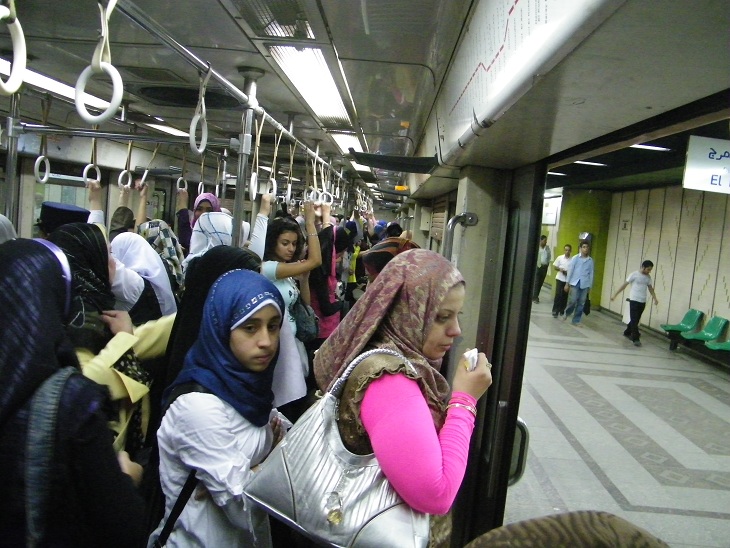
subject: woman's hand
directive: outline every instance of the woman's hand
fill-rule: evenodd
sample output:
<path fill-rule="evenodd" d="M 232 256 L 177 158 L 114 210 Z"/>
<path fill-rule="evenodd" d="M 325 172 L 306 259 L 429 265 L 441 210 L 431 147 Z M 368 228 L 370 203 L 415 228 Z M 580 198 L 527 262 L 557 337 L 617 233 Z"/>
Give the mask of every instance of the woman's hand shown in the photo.
<path fill-rule="evenodd" d="M 139 464 L 131 460 L 128 453 L 126 451 L 122 451 L 117 454 L 118 462 L 123 473 L 128 474 L 137 488 L 140 484 L 143 473 L 143 467 Z"/>
<path fill-rule="evenodd" d="M 313 202 L 309 201 L 305 201 L 303 204 L 303 212 L 305 220 L 305 223 L 312 223 L 312 226 L 314 226 L 315 218 L 315 211 Z"/>
<path fill-rule="evenodd" d="M 184 189 L 177 189 L 177 204 L 176 211 L 179 211 L 183 209 L 187 209 L 188 206 L 189 196 L 188 190 Z"/>
<path fill-rule="evenodd" d="M 121 332 L 126 332 L 133 335 L 133 325 L 129 313 L 125 311 L 110 310 L 102 312 L 101 320 L 108 326 L 114 335 Z"/>
<path fill-rule="evenodd" d="M 275 416 L 271 418 L 270 424 L 273 434 L 272 449 L 283 439 L 285 432 L 284 427 L 280 418 Z"/>
<path fill-rule="evenodd" d="M 453 392 L 464 392 L 471 395 L 478 400 L 487 390 L 492 383 L 491 366 L 488 361 L 485 354 L 480 352 L 477 358 L 477 366 L 473 371 L 469 371 L 469 360 L 463 355 L 456 369 L 452 385 Z"/>

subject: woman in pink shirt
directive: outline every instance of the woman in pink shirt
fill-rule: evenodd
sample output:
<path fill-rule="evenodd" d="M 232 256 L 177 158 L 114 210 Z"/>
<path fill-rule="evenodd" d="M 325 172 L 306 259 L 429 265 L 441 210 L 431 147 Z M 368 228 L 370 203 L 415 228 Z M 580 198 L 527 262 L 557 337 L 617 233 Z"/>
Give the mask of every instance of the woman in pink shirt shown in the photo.
<path fill-rule="evenodd" d="M 490 366 L 483 352 L 478 354 L 476 368 L 469 371 L 467 359 L 462 359 L 455 373 L 452 388 L 440 371 L 443 357 L 461 333 L 458 316 L 464 304 L 465 286 L 461 274 L 443 257 L 432 251 L 417 249 L 402 253 L 389 262 L 339 326 L 320 348 L 314 359 L 315 373 L 320 388 L 326 389 L 352 360 L 364 351 L 376 348 L 393 350 L 406 357 L 415 367 L 415 374 L 400 360 L 383 359 L 382 354 L 376 354 L 362 361 L 352 373 L 342 396 L 339 426 L 346 448 L 357 454 L 374 453 L 385 475 L 403 500 L 417 511 L 432 514 L 448 514 L 463 478 L 467 462 L 470 440 L 476 417 L 476 403 L 491 384 Z M 443 541 L 448 540 L 448 529 L 441 520 L 432 520 L 432 541 L 436 523 Z"/>

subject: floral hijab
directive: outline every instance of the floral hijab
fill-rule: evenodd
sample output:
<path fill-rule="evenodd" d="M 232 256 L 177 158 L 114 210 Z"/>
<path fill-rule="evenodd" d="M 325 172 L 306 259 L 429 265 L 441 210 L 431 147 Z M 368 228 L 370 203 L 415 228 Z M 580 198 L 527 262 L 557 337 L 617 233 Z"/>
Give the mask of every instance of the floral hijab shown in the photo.
<path fill-rule="evenodd" d="M 241 269 L 231 271 L 221 276 L 212 287 L 205 304 L 199 337 L 186 356 L 183 368 L 177 378 L 167 390 L 165 395 L 166 399 L 175 386 L 196 381 L 231 406 L 252 424 L 261 427 L 268 423 L 274 397 L 272 387 L 274 372 L 277 356 L 273 358 L 268 368 L 260 372 L 249 371 L 239 363 L 230 347 L 230 332 L 266 305 L 274 305 L 283 318 L 284 304 L 280 294 L 274 285 L 259 273 Z"/>
<path fill-rule="evenodd" d="M 110 310 L 114 308 L 115 298 L 112 292 L 109 274 L 109 254 L 107 242 L 103 232 L 96 224 L 84 223 L 73 223 L 60 226 L 48 236 L 48 240 L 57 245 L 68 257 L 73 278 L 72 285 L 74 297 L 71 304 L 69 335 L 75 347 L 86 348 L 97 354 L 106 344 L 112 335 L 100 318 L 102 310 Z"/>
<path fill-rule="evenodd" d="M 422 389 L 432 411 L 442 407 L 450 391 L 449 385 L 440 372 L 441 360 L 430 360 L 422 355 L 423 344 L 443 300 L 450 289 L 464 281 L 458 270 L 446 259 L 435 252 L 423 249 L 416 249 L 401 253 L 389 262 L 348 314 L 346 321 L 341 322 L 315 355 L 314 362 L 315 377 L 321 389 L 328 388 L 352 360 L 364 351 L 371 348 L 387 348 L 397 351 L 410 360 L 417 370 Z"/>

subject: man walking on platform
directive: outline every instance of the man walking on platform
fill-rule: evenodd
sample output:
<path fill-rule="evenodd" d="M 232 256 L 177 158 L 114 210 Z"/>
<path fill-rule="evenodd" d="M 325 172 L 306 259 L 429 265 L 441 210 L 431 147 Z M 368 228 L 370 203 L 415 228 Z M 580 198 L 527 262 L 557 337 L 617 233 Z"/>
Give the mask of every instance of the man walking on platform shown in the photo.
<path fill-rule="evenodd" d="M 547 236 L 543 235 L 540 238 L 537 262 L 537 267 L 533 291 L 533 303 L 539 303 L 539 295 L 547 274 L 547 270 L 551 260 L 551 253 L 550 249 L 547 245 Z"/>
<path fill-rule="evenodd" d="M 580 253 L 571 259 L 566 276 L 566 282 L 564 290 L 568 295 L 568 303 L 563 320 L 566 320 L 570 315 L 574 313 L 572 321 L 573 325 L 581 326 L 580 322 L 583 314 L 584 307 L 589 291 L 592 286 L 594 274 L 594 263 L 592 259 L 589 255 L 590 249 L 590 243 L 586 240 L 581 240 L 579 248 Z"/>
<path fill-rule="evenodd" d="M 631 340 L 636 347 L 641 346 L 639 329 L 638 328 L 641 316 L 646 306 L 647 294 L 647 290 L 652 296 L 655 305 L 659 305 L 655 294 L 650 275 L 654 265 L 649 259 L 642 262 L 640 270 L 631 273 L 624 284 L 622 284 L 611 298 L 611 302 L 631 283 L 631 288 L 628 300 L 629 304 L 630 320 L 623 334 Z"/>
<path fill-rule="evenodd" d="M 555 318 L 564 314 L 567 303 L 567 295 L 564 290 L 566 281 L 567 270 L 570 263 L 572 247 L 569 243 L 564 246 L 564 254 L 556 258 L 552 266 L 557 270 L 556 279 L 556 285 L 554 302 L 551 315 Z"/>

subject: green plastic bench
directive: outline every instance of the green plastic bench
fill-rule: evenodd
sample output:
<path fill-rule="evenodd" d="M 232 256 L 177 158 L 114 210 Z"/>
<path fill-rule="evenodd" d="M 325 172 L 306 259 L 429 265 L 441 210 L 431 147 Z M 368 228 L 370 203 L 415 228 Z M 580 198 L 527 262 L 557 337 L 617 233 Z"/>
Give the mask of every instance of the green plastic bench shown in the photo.
<path fill-rule="evenodd" d="M 685 331 L 680 334 L 685 340 L 712 341 L 721 337 L 729 322 L 727 319 L 717 316 L 713 316 L 701 331 Z"/>
<path fill-rule="evenodd" d="M 730 340 L 722 342 L 712 341 L 706 341 L 705 344 L 706 347 L 712 350 L 721 350 L 730 351 Z"/>
<path fill-rule="evenodd" d="M 661 324 L 661 328 L 666 331 L 682 332 L 689 331 L 693 331 L 697 329 L 704 314 L 703 312 L 695 309 L 689 309 L 685 314 L 681 321 L 677 324 Z"/>
<path fill-rule="evenodd" d="M 661 324 L 660 327 L 667 332 L 667 335 L 670 339 L 670 350 L 676 350 L 680 337 L 680 333 L 693 331 L 697 330 L 704 315 L 702 311 L 694 309 L 689 309 L 685 314 L 681 321 L 677 324 Z"/>

